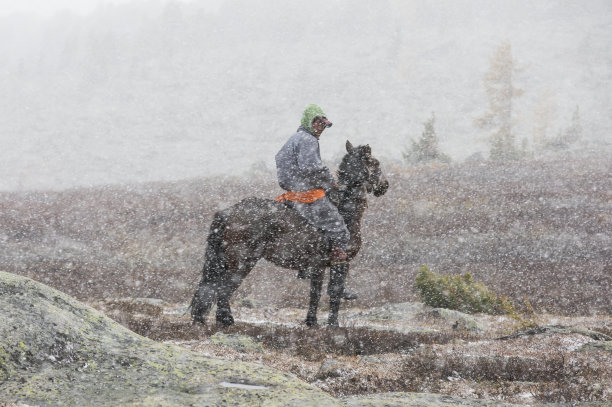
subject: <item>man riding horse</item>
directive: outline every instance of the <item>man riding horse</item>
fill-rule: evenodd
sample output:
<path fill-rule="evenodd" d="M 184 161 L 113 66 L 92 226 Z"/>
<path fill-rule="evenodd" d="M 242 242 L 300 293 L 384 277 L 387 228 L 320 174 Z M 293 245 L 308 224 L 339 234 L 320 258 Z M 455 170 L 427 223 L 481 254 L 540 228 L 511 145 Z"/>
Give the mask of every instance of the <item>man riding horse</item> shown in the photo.
<path fill-rule="evenodd" d="M 310 224 L 323 231 L 329 243 L 331 266 L 339 265 L 348 261 L 346 252 L 350 237 L 349 232 L 343 218 L 332 201 L 338 192 L 338 186 L 330 170 L 323 164 L 320 156 L 319 139 L 324 130 L 332 125 L 321 108 L 311 103 L 305 110 L 302 117 L 301 125 L 275 156 L 279 186 L 287 191 L 276 200 L 286 202 L 304 217 Z M 348 300 L 356 299 L 357 295 L 344 288 L 341 297 Z M 298 274 L 299 278 L 309 278 L 309 270 L 300 270 Z"/>
<path fill-rule="evenodd" d="M 353 146 L 347 139 L 346 152 L 338 168 L 338 187 L 330 170 L 321 163 L 318 138 L 331 123 L 319 107 L 312 105 L 306 109 L 301 126 L 276 156 L 278 170 L 279 184 L 287 191 L 276 200 L 250 197 L 214 214 L 207 240 L 202 277 L 190 305 L 193 323 L 204 323 L 213 305 L 217 304 L 215 319 L 218 324 L 225 326 L 234 324 L 230 301 L 233 294 L 261 258 L 277 266 L 298 271 L 311 281 L 308 310 L 305 322 L 307 326 L 316 326 L 318 305 L 321 295 L 325 267 L 330 269 L 328 326 L 339 327 L 338 315 L 341 299 L 355 297 L 343 289 L 350 260 L 356 256 L 361 246 L 361 221 L 367 205 L 367 195 L 371 193 L 377 197 L 384 195 L 389 186 L 379 161 L 373 155 L 370 145 Z M 337 207 L 330 201 L 337 197 Z"/>

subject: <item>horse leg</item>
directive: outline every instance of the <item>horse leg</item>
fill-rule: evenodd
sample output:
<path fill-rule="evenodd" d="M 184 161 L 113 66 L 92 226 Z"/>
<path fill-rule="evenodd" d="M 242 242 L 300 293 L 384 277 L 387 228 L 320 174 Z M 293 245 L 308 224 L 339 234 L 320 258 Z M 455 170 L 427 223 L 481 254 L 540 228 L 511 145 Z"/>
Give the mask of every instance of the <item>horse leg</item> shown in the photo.
<path fill-rule="evenodd" d="M 344 289 L 344 281 L 346 276 L 346 272 L 348 267 L 348 263 L 334 264 L 330 268 L 330 280 L 328 289 L 328 293 L 330 297 L 330 307 L 328 321 L 328 325 L 334 327 L 338 327 L 338 312 Z"/>
<path fill-rule="evenodd" d="M 234 324 L 234 319 L 231 312 L 230 303 L 230 299 L 233 293 L 239 284 L 225 283 L 220 287 L 218 288 L 217 295 L 218 293 L 217 302 L 216 321 L 217 325 L 226 326 L 230 326 Z"/>
<path fill-rule="evenodd" d="M 227 268 L 223 247 L 223 232 L 226 226 L 228 217 L 227 211 L 215 213 L 210 229 L 205 255 L 205 262 L 202 273 L 202 278 L 194 295 L 190 304 L 192 320 L 195 323 L 200 323 L 205 324 L 207 315 L 212 307 L 217 296 L 217 290 L 220 281 L 225 273 Z"/>
<path fill-rule="evenodd" d="M 206 317 L 213 305 L 217 295 L 216 284 L 208 281 L 204 278 L 202 278 L 192 299 L 190 307 L 191 309 L 191 314 L 193 323 L 197 323 L 206 324 Z"/>
<path fill-rule="evenodd" d="M 250 259 L 241 264 L 236 268 L 229 268 L 221 283 L 217 288 L 217 300 L 216 323 L 222 326 L 229 326 L 234 324 L 234 319 L 231 312 L 230 301 L 231 297 L 235 291 L 240 285 L 242 281 L 255 265 L 259 258 Z"/>
<path fill-rule="evenodd" d="M 310 327 L 317 325 L 317 311 L 318 305 L 321 295 L 324 275 L 322 269 L 315 269 L 317 270 L 312 270 L 310 292 L 310 300 L 309 307 L 306 319 L 306 325 Z"/>

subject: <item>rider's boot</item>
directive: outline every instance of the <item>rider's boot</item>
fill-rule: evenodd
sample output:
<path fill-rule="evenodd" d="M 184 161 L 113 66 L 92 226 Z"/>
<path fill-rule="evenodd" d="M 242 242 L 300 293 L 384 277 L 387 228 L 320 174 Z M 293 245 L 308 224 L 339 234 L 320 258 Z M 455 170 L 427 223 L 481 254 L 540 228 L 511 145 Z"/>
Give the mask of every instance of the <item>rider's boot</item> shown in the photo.
<path fill-rule="evenodd" d="M 345 251 L 341 247 L 335 246 L 331 248 L 330 262 L 332 265 L 337 264 L 341 264 L 345 263 L 348 257 Z M 339 297 L 344 300 L 355 300 L 359 297 L 355 293 L 343 287 L 342 292 Z M 328 293 L 329 293 L 329 288 L 327 289 Z"/>
<path fill-rule="evenodd" d="M 346 263 L 348 257 L 345 251 L 341 248 L 337 246 L 333 246 L 331 250 L 330 257 L 330 262 L 332 266 L 335 265 L 342 264 Z M 340 294 L 340 298 L 346 300 L 354 300 L 358 298 L 357 294 L 343 287 L 342 286 L 342 290 Z M 330 293 L 330 289 L 328 285 L 328 294 Z M 347 272 L 349 267 L 346 267 Z"/>
<path fill-rule="evenodd" d="M 337 246 L 333 246 L 331 249 L 330 254 L 330 261 L 331 265 L 337 264 L 341 264 L 346 262 L 348 257 L 345 251 L 341 248 Z"/>

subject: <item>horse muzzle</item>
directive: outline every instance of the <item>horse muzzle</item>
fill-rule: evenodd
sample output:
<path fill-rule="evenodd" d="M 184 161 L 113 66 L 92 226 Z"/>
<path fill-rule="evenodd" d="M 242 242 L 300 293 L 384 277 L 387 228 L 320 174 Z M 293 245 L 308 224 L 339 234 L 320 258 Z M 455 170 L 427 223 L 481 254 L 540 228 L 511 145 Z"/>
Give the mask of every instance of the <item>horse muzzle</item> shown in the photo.
<path fill-rule="evenodd" d="M 387 192 L 389 185 L 389 181 L 385 180 L 380 183 L 374 186 L 373 191 L 374 196 L 378 197 L 383 195 Z"/>

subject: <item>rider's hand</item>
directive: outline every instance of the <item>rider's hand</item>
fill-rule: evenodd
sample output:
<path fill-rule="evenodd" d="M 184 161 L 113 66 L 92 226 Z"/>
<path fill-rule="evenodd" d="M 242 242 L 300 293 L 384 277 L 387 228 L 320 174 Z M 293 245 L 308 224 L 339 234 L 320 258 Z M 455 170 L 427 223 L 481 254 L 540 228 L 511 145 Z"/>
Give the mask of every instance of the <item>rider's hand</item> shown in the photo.
<path fill-rule="evenodd" d="M 336 206 L 338 206 L 340 201 L 340 197 L 339 190 L 337 184 L 333 186 L 335 187 L 329 189 L 325 191 L 325 193 L 329 200 Z"/>

